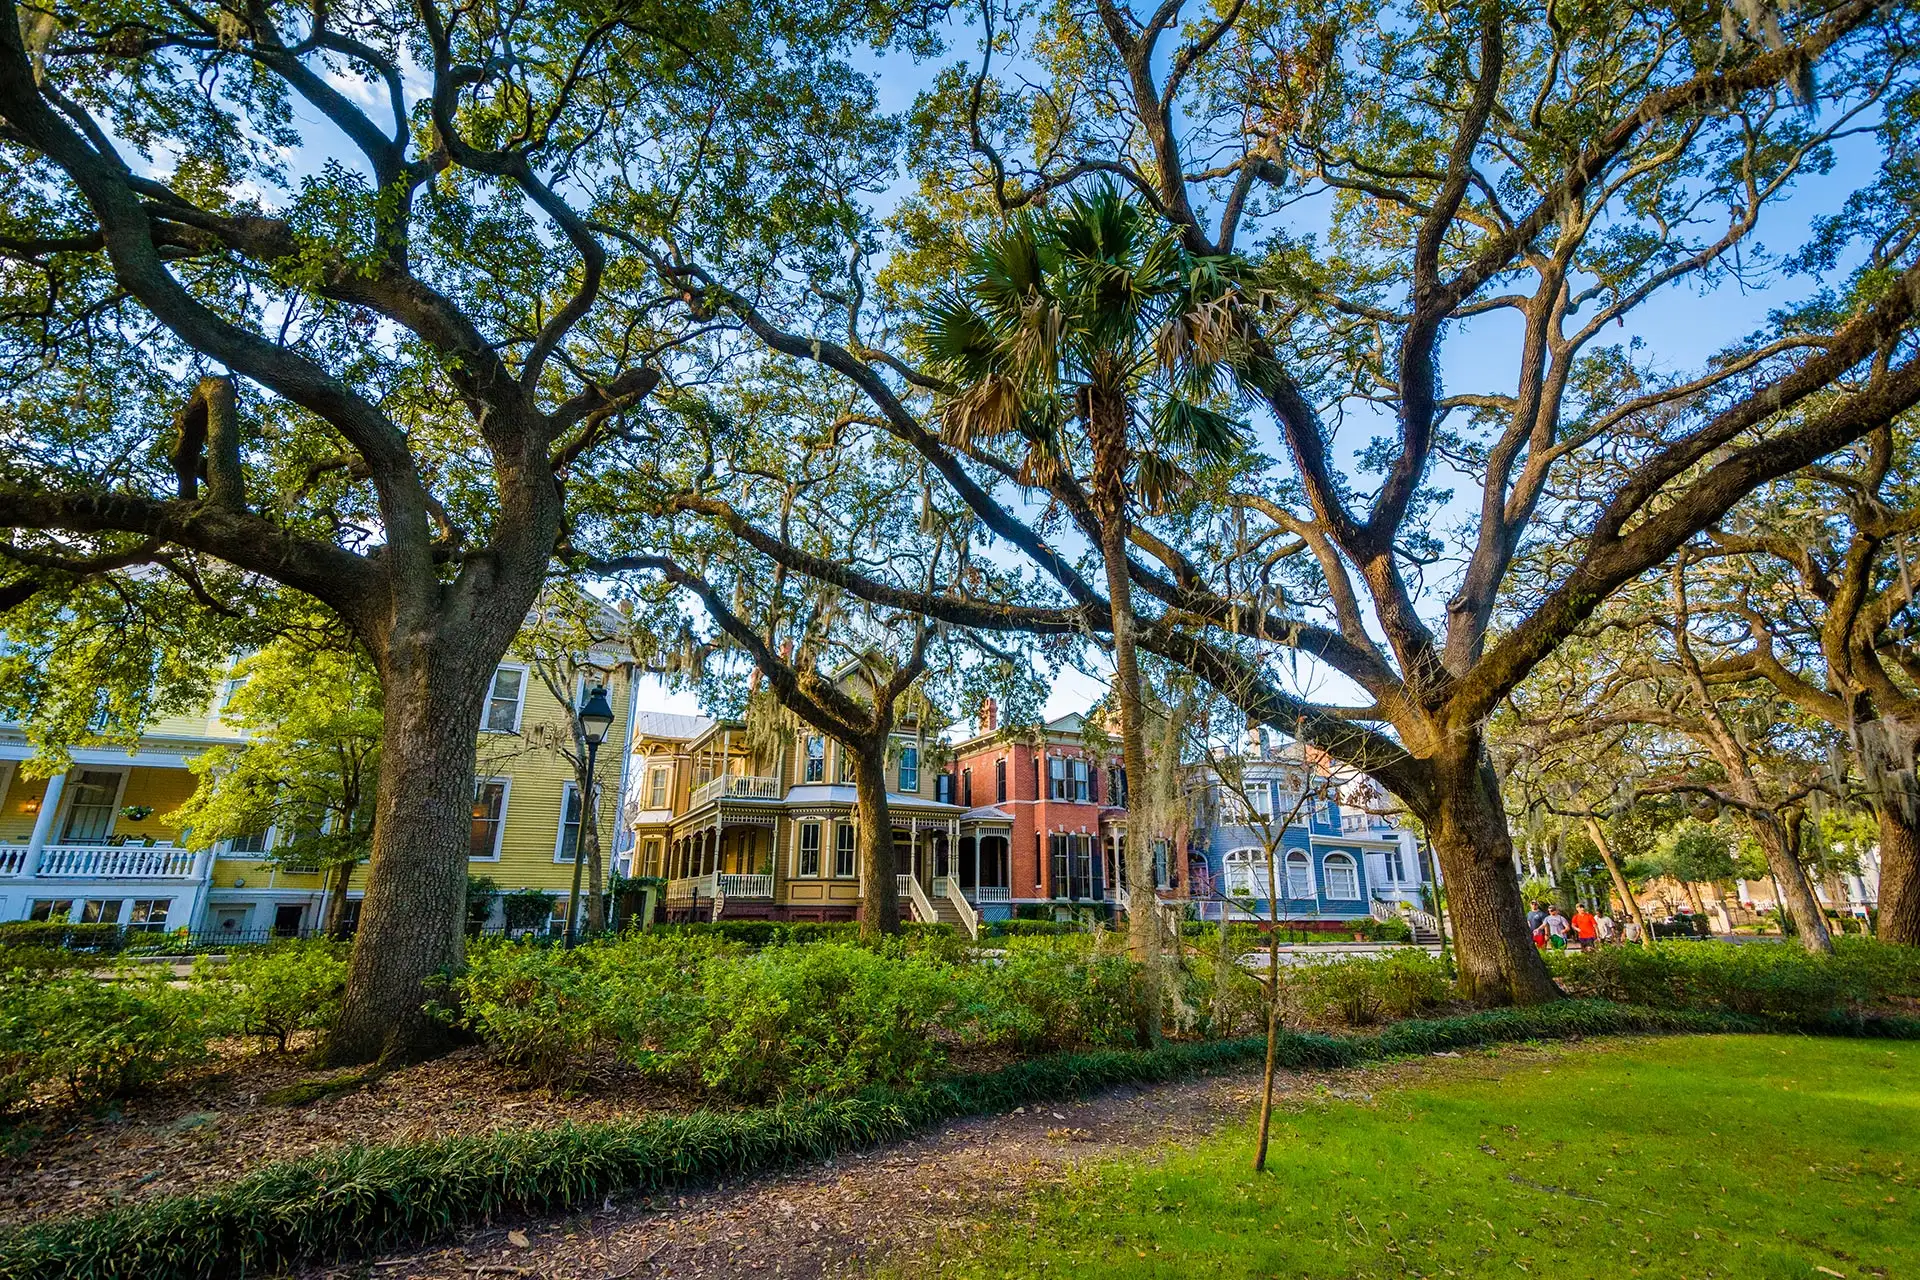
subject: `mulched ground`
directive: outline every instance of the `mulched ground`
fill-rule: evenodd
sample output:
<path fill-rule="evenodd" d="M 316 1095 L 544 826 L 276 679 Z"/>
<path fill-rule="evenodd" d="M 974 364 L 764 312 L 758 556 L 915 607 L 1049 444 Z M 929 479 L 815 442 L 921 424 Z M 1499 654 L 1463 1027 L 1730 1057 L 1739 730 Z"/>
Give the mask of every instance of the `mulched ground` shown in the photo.
<path fill-rule="evenodd" d="M 1045 1187 L 1062 1182 L 1081 1163 L 1195 1141 L 1227 1123 L 1250 1119 L 1258 1106 L 1259 1076 L 1246 1073 L 1113 1091 L 1081 1102 L 1039 1106 L 953 1124 L 918 1138 L 795 1171 L 648 1199 L 608 1202 L 599 1213 L 537 1222 L 505 1222 L 466 1232 L 436 1247 L 302 1273 L 302 1280 L 655 1280 L 740 1276 L 798 1280 L 860 1274 L 881 1259 L 914 1261 L 952 1251 Z M 1297 1108 L 1334 1100 L 1368 1100 L 1378 1090 L 1436 1070 L 1449 1074 L 1502 1072 L 1568 1051 L 1559 1047 L 1503 1046 L 1496 1054 L 1438 1055 L 1422 1061 L 1280 1077 L 1280 1106 Z"/>
<path fill-rule="evenodd" d="M 323 1071 L 304 1065 L 296 1055 L 260 1054 L 250 1046 L 228 1043 L 209 1068 L 105 1112 L 40 1112 L 0 1130 L 0 1226 L 178 1192 L 233 1178 L 261 1164 L 343 1144 L 398 1141 L 625 1117 L 698 1105 L 689 1095 L 613 1066 L 581 1085 L 577 1097 L 525 1086 L 471 1048 L 369 1080 L 356 1070 Z M 312 1083 L 343 1087 L 307 1102 L 284 1096 Z"/>

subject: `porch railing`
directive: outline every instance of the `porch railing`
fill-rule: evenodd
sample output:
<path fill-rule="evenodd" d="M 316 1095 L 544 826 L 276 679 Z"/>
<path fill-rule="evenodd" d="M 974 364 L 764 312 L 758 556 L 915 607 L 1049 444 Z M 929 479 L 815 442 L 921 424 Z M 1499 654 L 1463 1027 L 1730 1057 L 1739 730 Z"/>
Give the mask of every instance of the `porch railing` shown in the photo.
<path fill-rule="evenodd" d="M 1006 902 L 1011 901 L 1011 889 L 1007 886 L 983 886 L 975 887 L 973 894 L 974 899 L 979 902 Z"/>
<path fill-rule="evenodd" d="M 951 904 L 970 937 L 977 940 L 980 932 L 980 917 L 972 903 L 968 901 L 957 879 L 953 877 L 942 877 L 935 881 L 936 891 L 944 892 L 947 901 Z"/>
<path fill-rule="evenodd" d="M 774 800 L 780 799 L 780 781 L 777 777 L 738 775 L 724 775 L 701 785 L 693 791 L 689 807 L 696 808 L 723 798 Z"/>
<path fill-rule="evenodd" d="M 773 876 L 768 874 L 720 873 L 718 877 L 718 896 L 724 898 L 748 898 L 771 899 L 773 895 Z"/>
<path fill-rule="evenodd" d="M 666 900 L 670 902 L 679 902 L 693 900 L 696 896 L 710 898 L 716 895 L 717 888 L 716 877 L 712 872 L 703 876 L 675 878 L 670 880 L 667 887 Z"/>
<path fill-rule="evenodd" d="M 193 851 L 175 847 L 84 845 L 48 845 L 42 848 L 34 878 L 147 879 L 193 879 L 196 857 Z M 25 875 L 27 846 L 0 846 L 0 877 Z"/>
<path fill-rule="evenodd" d="M 912 903 L 916 919 L 930 923 L 938 922 L 940 918 L 937 910 L 914 875 L 899 875 L 897 878 L 899 895 Z"/>

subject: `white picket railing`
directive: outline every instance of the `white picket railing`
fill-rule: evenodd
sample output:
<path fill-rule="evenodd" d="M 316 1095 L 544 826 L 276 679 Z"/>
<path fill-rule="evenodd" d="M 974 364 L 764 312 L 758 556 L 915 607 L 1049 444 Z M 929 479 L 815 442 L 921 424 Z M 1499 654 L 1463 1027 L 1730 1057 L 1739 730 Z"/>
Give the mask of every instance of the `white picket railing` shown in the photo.
<path fill-rule="evenodd" d="M 192 879 L 197 855 L 191 850 L 174 847 L 85 845 L 49 845 L 42 848 L 35 878 L 148 879 Z M 25 872 L 27 850 L 25 846 L 0 847 L 0 875 L 19 876 Z"/>
<path fill-rule="evenodd" d="M 945 876 L 943 886 L 947 900 L 951 903 L 971 937 L 977 940 L 980 932 L 980 918 L 979 914 L 965 896 L 957 879 Z M 941 887 L 940 882 L 936 880 L 936 887 Z"/>
<path fill-rule="evenodd" d="M 936 908 L 914 875 L 898 875 L 897 880 L 899 895 L 911 901 L 917 919 L 923 922 L 938 922 L 940 918 Z"/>
<path fill-rule="evenodd" d="M 724 898 L 751 898 L 770 899 L 773 895 L 773 876 L 768 874 L 720 873 L 718 877 L 718 896 Z"/>
<path fill-rule="evenodd" d="M 1007 886 L 977 886 L 973 893 L 974 900 L 981 902 L 1006 902 L 1011 901 L 1011 889 Z"/>
<path fill-rule="evenodd" d="M 681 902 L 690 900 L 696 897 L 714 897 L 717 891 L 716 875 L 710 873 L 702 876 L 677 878 L 669 880 L 666 897 L 668 901 Z"/>
<path fill-rule="evenodd" d="M 747 799 L 780 800 L 780 781 L 777 777 L 742 775 L 724 775 L 701 785 L 693 791 L 689 808 L 695 809 L 720 799 Z"/>

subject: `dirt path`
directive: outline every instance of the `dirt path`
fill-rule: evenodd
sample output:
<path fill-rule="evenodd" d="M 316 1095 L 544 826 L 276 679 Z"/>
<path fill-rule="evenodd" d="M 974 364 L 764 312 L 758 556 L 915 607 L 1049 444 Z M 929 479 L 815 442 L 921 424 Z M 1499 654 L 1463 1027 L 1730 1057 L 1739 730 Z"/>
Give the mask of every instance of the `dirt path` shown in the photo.
<path fill-rule="evenodd" d="M 373 1276 L 383 1280 L 648 1280 L 741 1276 L 787 1279 L 854 1275 L 882 1256 L 923 1254 L 938 1237 L 986 1229 L 994 1218 L 1087 1161 L 1193 1141 L 1254 1112 L 1259 1075 L 1247 1073 L 1114 1091 L 1076 1103 L 1047 1105 L 952 1124 L 918 1138 L 781 1175 L 747 1180 L 646 1200 L 615 1202 L 588 1216 L 471 1230 L 436 1248 L 305 1273 L 306 1280 Z M 1496 1054 L 1444 1055 L 1418 1062 L 1281 1078 L 1286 1106 L 1323 1099 L 1367 1100 L 1377 1089 L 1437 1070 L 1449 1075 L 1501 1071 L 1559 1050 L 1507 1045 Z"/>

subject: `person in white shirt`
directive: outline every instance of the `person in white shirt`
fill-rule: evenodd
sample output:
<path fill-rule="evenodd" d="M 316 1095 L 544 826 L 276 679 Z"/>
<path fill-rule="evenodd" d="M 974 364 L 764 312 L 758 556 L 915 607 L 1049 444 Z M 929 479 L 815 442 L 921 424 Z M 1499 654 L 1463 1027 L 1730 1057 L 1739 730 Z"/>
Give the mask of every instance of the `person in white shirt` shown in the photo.
<path fill-rule="evenodd" d="M 1599 940 L 1604 943 L 1609 943 L 1614 940 L 1616 925 L 1610 914 L 1604 913 L 1598 917 L 1597 926 Z"/>

